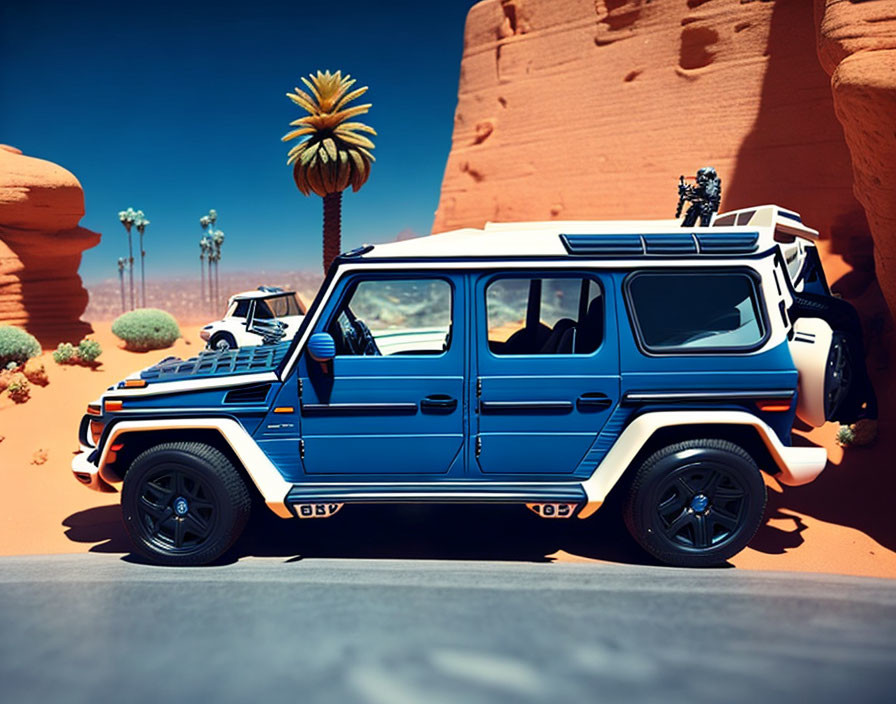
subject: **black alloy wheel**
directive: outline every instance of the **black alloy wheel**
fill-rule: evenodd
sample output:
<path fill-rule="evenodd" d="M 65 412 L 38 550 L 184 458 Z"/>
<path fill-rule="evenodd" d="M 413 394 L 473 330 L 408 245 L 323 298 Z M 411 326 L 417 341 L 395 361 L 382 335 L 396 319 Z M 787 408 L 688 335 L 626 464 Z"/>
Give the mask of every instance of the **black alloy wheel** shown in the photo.
<path fill-rule="evenodd" d="M 766 488 L 755 462 L 742 448 L 730 442 L 717 439 L 689 440 L 661 449 L 650 456 L 639 469 L 631 488 L 625 511 L 626 524 L 633 537 L 650 553 L 663 562 L 681 566 L 708 566 L 723 563 L 745 547 L 762 522 L 766 500 Z"/>
<path fill-rule="evenodd" d="M 190 471 L 178 466 L 166 466 L 145 479 L 141 484 L 137 507 L 138 521 L 145 529 L 150 540 L 166 550 L 189 551 L 202 543 L 213 530 L 218 517 L 210 488 L 198 477 L 192 475 Z"/>
<path fill-rule="evenodd" d="M 840 415 L 841 411 L 847 410 L 853 384 L 852 363 L 848 344 L 844 334 L 835 332 L 832 339 L 831 346 L 826 366 L 824 383 L 825 405 L 825 415 L 827 420 L 836 420 Z"/>
<path fill-rule="evenodd" d="M 166 443 L 150 448 L 137 457 L 125 476 L 122 497 L 122 508 L 125 526 L 138 553 L 157 564 L 176 565 L 198 565 L 214 561 L 230 548 L 239 536 L 247 522 L 251 506 L 251 498 L 244 481 L 232 463 L 217 449 L 200 443 Z"/>

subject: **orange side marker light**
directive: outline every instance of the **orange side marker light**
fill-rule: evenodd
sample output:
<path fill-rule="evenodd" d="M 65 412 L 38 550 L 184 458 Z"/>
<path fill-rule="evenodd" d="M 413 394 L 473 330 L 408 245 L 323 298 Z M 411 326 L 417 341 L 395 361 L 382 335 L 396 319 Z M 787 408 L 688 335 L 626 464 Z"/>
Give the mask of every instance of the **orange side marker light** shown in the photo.
<path fill-rule="evenodd" d="M 771 400 L 763 400 L 755 402 L 759 410 L 765 412 L 784 412 L 789 411 L 791 407 L 791 401 Z"/>

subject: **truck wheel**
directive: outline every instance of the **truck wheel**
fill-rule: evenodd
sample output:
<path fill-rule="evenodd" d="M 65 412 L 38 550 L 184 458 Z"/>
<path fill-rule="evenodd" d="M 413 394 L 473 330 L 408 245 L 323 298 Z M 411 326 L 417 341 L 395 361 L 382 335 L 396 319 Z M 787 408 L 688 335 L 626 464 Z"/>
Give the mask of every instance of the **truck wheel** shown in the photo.
<path fill-rule="evenodd" d="M 733 443 L 718 439 L 686 440 L 653 453 L 639 468 L 630 489 L 624 512 L 625 521 L 630 533 L 645 550 L 661 561 L 672 565 L 696 567 L 721 564 L 744 548 L 752 538 L 763 519 L 766 501 L 766 488 L 756 464 L 746 451 Z"/>
<path fill-rule="evenodd" d="M 209 341 L 208 348 L 212 350 L 222 350 L 237 349 L 237 344 L 235 338 L 229 333 L 216 333 Z"/>
<path fill-rule="evenodd" d="M 232 546 L 243 531 L 250 514 L 251 497 L 244 481 L 232 463 L 218 450 L 205 444 L 190 442 L 173 442 L 158 445 L 145 451 L 136 458 L 125 476 L 122 494 L 122 510 L 125 527 L 138 553 L 154 563 L 166 565 L 201 565 L 216 560 Z"/>

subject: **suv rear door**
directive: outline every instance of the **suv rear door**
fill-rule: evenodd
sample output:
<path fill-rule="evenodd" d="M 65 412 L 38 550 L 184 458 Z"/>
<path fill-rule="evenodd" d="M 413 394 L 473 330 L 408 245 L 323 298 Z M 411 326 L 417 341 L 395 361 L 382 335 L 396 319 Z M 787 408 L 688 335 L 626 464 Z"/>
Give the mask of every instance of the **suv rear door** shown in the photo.
<path fill-rule="evenodd" d="M 588 452 L 619 400 L 619 361 L 614 296 L 610 278 L 598 273 L 534 270 L 515 273 L 481 274 L 474 282 L 474 381 L 471 428 L 473 434 L 471 472 L 511 479 L 573 473 Z"/>

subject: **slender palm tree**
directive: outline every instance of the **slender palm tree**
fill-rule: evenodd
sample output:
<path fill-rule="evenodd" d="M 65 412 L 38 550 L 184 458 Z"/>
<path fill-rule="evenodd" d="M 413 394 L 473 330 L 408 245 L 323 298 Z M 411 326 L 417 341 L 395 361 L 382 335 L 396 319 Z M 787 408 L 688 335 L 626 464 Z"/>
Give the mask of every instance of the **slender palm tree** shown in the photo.
<path fill-rule="evenodd" d="M 206 300 L 205 281 L 205 267 L 206 245 L 206 239 L 204 235 L 199 241 L 200 251 L 200 262 L 201 284 L 201 300 L 204 304 Z"/>
<path fill-rule="evenodd" d="M 130 293 L 130 302 L 131 310 L 135 308 L 134 274 L 133 270 L 134 262 L 132 243 L 131 229 L 135 221 L 137 213 L 133 208 L 129 207 L 126 211 L 119 211 L 118 215 L 127 232 L 128 238 L 129 255 L 128 260 L 129 283 Z"/>
<path fill-rule="evenodd" d="M 372 104 L 364 104 L 351 107 L 345 107 L 367 91 L 367 87 L 349 90 L 356 81 L 347 74 L 344 78 L 340 72 L 319 71 L 308 78 L 300 77 L 310 94 L 296 87 L 294 93 L 287 93 L 287 97 L 309 114 L 290 123 L 295 129 L 282 137 L 282 141 L 301 138 L 289 151 L 288 164 L 293 165 L 293 175 L 297 188 L 306 196 L 313 192 L 323 198 L 323 265 L 325 273 L 341 250 L 341 193 L 350 185 L 356 193 L 367 180 L 374 160 L 371 151 L 375 144 L 360 132 L 376 135 L 375 130 L 364 123 L 347 121 L 368 112 Z"/>
<path fill-rule="evenodd" d="M 221 257 L 221 249 L 224 239 L 224 233 L 216 228 L 216 224 L 218 215 L 216 209 L 210 209 L 207 215 L 200 217 L 200 225 L 206 233 L 203 238 L 207 255 L 209 270 L 208 283 L 210 308 L 214 311 L 219 293 L 218 264 Z"/>
<path fill-rule="evenodd" d="M 221 258 L 221 250 L 225 236 L 222 230 L 216 229 L 212 234 L 212 243 L 214 250 L 215 274 L 215 297 L 214 306 L 217 306 L 220 299 L 219 270 L 219 265 Z"/>
<path fill-rule="evenodd" d="M 142 210 L 138 210 L 135 215 L 134 224 L 139 234 L 139 241 L 141 261 L 141 307 L 146 308 L 145 278 L 145 251 L 143 245 L 143 240 L 146 227 L 150 224 L 150 220 L 146 219 Z"/>
<path fill-rule="evenodd" d="M 124 273 L 127 261 L 125 257 L 119 257 L 117 262 L 119 274 L 122 311 L 123 312 L 127 311 L 126 304 L 124 278 Z"/>

